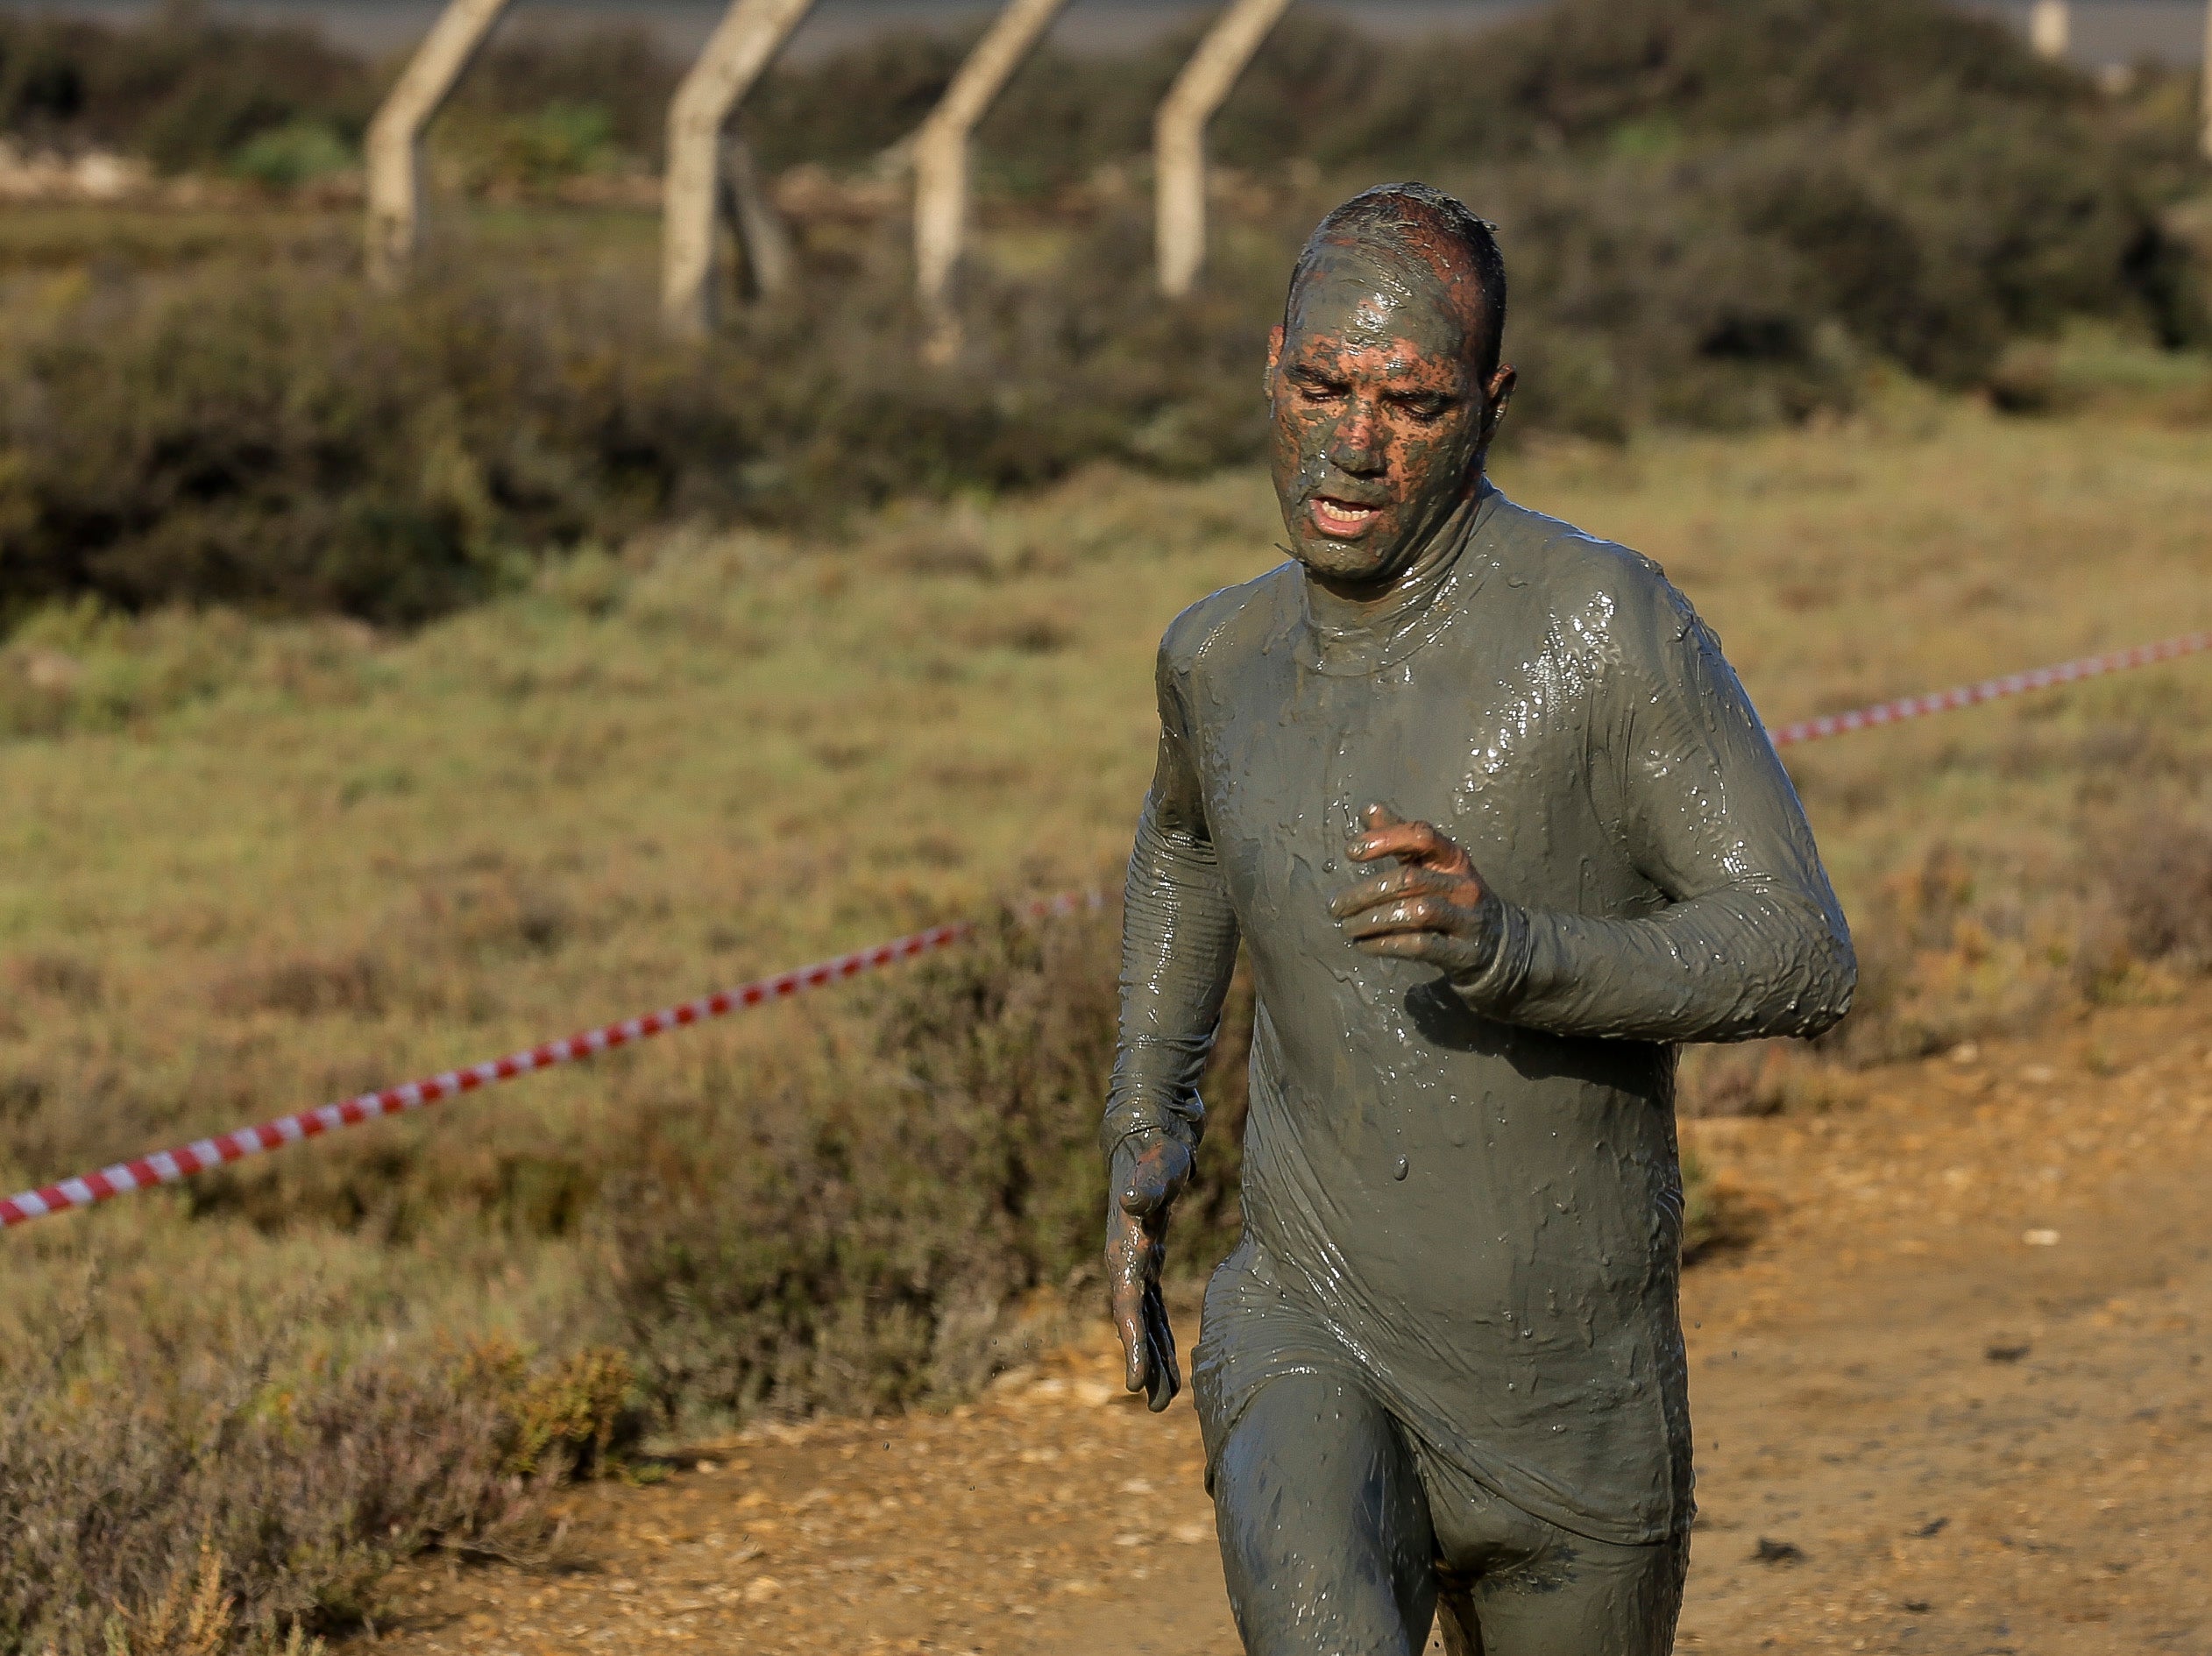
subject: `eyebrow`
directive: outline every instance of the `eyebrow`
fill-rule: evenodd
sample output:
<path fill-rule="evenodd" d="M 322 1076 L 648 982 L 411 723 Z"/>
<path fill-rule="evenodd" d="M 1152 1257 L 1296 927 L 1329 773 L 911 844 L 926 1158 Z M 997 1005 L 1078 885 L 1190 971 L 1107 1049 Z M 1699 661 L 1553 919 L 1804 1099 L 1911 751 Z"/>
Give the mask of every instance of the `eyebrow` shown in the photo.
<path fill-rule="evenodd" d="M 1317 364 L 1305 357 L 1301 351 L 1287 353 L 1284 372 L 1293 378 L 1328 380 L 1331 383 L 1342 383 L 1344 378 L 1325 364 Z M 1428 371 L 1431 365 L 1442 359 L 1451 368 L 1467 366 L 1463 359 L 1456 357 L 1441 358 L 1430 353 L 1415 350 L 1408 352 L 1406 365 L 1388 376 L 1391 380 L 1403 382 Z M 1464 387 L 1453 386 L 1441 387 L 1421 385 L 1408 392 L 1396 393 L 1449 397 L 1460 395 Z M 1342 341 L 1337 340 L 1336 349 L 1342 349 Z"/>

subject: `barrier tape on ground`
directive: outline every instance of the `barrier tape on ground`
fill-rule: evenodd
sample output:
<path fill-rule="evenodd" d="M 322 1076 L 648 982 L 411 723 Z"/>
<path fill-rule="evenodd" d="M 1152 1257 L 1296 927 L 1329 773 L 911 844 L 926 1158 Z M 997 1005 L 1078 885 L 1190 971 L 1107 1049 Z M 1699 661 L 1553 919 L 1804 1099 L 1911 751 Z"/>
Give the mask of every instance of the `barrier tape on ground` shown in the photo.
<path fill-rule="evenodd" d="M 2198 632 L 2165 640 L 2003 676 L 1939 692 L 1905 698 L 1770 729 L 1769 734 L 1777 748 L 1973 705 L 2212 650 L 2212 633 Z"/>
<path fill-rule="evenodd" d="M 193 1143 L 0 1200 L 0 1230 L 153 1186 L 352 1125 L 420 1108 L 449 1098 L 741 1010 L 777 1001 L 952 946 L 974 934 L 975 922 L 962 922 L 935 928 L 645 1016 L 606 1025 L 499 1058 Z M 1777 747 L 1833 737 L 2212 650 L 2212 633 L 2200 633 L 1769 729 Z M 1100 893 L 1067 894 L 1026 905 L 1020 911 L 1037 919 L 1101 906 Z"/>
<path fill-rule="evenodd" d="M 500 1058 L 204 1139 L 0 1200 L 0 1229 L 160 1185 L 352 1125 L 425 1108 L 443 1100 L 635 1043 L 651 1037 L 793 996 L 952 946 L 974 935 L 975 921 L 943 925 L 637 1017 L 608 1024 Z M 1018 911 L 1035 919 L 1102 906 L 1101 893 L 1070 893 L 1024 905 Z"/>

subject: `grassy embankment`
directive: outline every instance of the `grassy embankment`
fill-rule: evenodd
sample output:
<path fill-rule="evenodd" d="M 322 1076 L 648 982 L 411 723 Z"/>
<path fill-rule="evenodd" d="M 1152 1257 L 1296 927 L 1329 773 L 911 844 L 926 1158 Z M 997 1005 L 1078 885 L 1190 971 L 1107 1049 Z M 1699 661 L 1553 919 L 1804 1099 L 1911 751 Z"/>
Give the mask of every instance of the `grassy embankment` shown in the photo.
<path fill-rule="evenodd" d="M 6 742 L 0 895 L 0 1177 L 12 1186 L 507 1048 L 1024 894 L 1102 881 L 1122 853 L 1151 754 L 1150 651 L 1182 605 L 1272 563 L 1273 502 L 1256 475 L 1176 484 L 1098 472 L 1026 501 L 908 513 L 837 547 L 760 534 L 667 534 L 547 569 L 530 589 L 403 638 L 348 624 L 47 612 L 0 650 Z M 528 1515 L 527 1476 L 615 1426 L 610 1385 L 682 1422 L 735 1407 L 881 1406 L 956 1390 L 1018 1347 L 1024 1303 L 1057 1304 L 1089 1243 L 1088 1129 L 1107 929 L 1076 922 L 1043 965 L 925 973 L 735 1021 L 164 1193 L 12 1235 L 1 1316 L 6 1452 L 25 1500 L 81 1499 L 77 1539 L 18 1539 L 11 1575 L 76 1557 L 86 1592 L 145 1606 L 195 1563 L 202 1530 L 228 1549 L 250 1613 L 343 1617 L 370 1603 L 381 1556 L 423 1539 Z M 1797 433 L 1525 450 L 1500 465 L 1509 491 L 1658 556 L 1715 622 L 1763 711 L 1777 720 L 2203 625 L 2212 433 L 2153 423 L 2020 422 L 1900 392 L 1855 423 Z M 2195 662 L 1801 751 L 1790 756 L 1869 962 L 1866 1008 L 1830 1056 L 1705 1067 L 1706 1093 L 1750 1108 L 1847 1105 L 1852 1065 L 2117 994 L 2159 994 L 2212 940 L 2212 860 L 2202 841 L 2212 676 Z M 2170 902 L 2144 900 L 2146 867 L 2183 881 Z M 28 1357 L 68 1327 L 76 1344 L 57 1367 Z M 1006 1000 L 977 1042 L 962 1008 Z M 54 1615 L 33 1582 L 11 1613 Z M 95 1568 L 103 1535 L 139 1551 Z M 357 1508 L 401 1526 L 379 1542 Z M 422 1464 L 383 1468 L 399 1441 Z"/>

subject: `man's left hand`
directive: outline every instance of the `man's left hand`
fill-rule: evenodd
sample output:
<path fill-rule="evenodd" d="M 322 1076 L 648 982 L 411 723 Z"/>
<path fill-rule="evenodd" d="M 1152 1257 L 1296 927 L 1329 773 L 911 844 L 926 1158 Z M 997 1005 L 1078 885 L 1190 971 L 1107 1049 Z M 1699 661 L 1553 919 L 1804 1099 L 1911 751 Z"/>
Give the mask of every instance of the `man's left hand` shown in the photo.
<path fill-rule="evenodd" d="M 1360 863 L 1395 857 L 1398 869 L 1347 888 L 1333 900 L 1330 909 L 1354 945 L 1372 954 L 1424 961 L 1457 978 L 1479 973 L 1494 960 L 1503 930 L 1502 903 L 1485 886 L 1464 851 L 1429 822 L 1400 820 L 1383 805 L 1373 804 L 1363 812 L 1363 828 L 1347 841 L 1347 855 Z"/>

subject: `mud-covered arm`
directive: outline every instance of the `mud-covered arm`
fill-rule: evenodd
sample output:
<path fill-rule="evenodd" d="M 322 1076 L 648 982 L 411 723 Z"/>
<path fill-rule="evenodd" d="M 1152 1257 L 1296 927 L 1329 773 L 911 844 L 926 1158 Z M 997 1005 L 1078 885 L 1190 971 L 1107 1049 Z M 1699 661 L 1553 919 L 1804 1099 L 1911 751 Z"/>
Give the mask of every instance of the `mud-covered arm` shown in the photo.
<path fill-rule="evenodd" d="M 1164 655 L 1159 675 L 1161 732 L 1155 776 L 1140 817 L 1126 881 L 1117 1052 L 1100 1141 L 1110 1157 L 1134 1135 L 1162 1132 L 1195 1149 L 1204 1124 L 1197 1086 L 1216 1032 L 1239 937 L 1207 824 L 1180 690 Z"/>
<path fill-rule="evenodd" d="M 1516 907 L 1506 891 L 1500 943 L 1490 966 L 1457 985 L 1475 1009 L 1514 1024 L 1556 1034 L 1684 1042 L 1819 1034 L 1847 1010 L 1857 975 L 1851 939 L 1793 787 L 1716 639 L 1677 597 L 1622 625 L 1619 655 L 1595 676 L 1591 721 L 1602 805 L 1615 811 L 1631 858 L 1666 901 L 1646 916 L 1605 918 Z"/>

